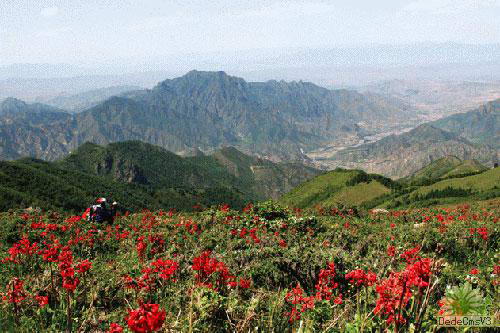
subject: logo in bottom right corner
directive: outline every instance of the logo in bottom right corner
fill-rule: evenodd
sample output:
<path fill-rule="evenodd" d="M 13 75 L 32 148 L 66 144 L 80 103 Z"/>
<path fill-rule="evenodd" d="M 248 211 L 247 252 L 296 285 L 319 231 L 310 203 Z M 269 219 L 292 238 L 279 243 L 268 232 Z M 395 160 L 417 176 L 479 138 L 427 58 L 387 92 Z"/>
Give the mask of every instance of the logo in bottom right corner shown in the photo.
<path fill-rule="evenodd" d="M 445 327 L 498 327 L 499 325 L 494 316 L 488 314 L 488 309 L 491 301 L 483 296 L 478 289 L 474 289 L 467 281 L 464 285 L 447 288 L 446 295 L 439 303 L 440 309 L 438 317 L 438 326 Z"/>

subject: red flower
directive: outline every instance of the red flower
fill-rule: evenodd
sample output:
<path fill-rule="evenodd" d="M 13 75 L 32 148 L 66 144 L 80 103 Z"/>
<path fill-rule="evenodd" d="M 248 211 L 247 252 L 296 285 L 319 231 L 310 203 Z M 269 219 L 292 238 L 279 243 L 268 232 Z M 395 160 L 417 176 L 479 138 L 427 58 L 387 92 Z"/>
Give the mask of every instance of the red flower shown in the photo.
<path fill-rule="evenodd" d="M 321 269 L 319 275 L 317 284 L 315 285 L 316 291 L 317 289 L 316 297 L 320 299 L 330 300 L 333 293 L 333 289 L 338 288 L 338 283 L 334 280 L 336 275 L 334 262 L 330 262 L 332 263 L 328 263 L 328 269 Z"/>
<path fill-rule="evenodd" d="M 78 264 L 77 263 L 76 269 L 77 269 L 79 273 L 84 273 L 89 270 L 92 266 L 92 263 L 87 259 L 84 260 Z"/>
<path fill-rule="evenodd" d="M 247 279 L 240 279 L 239 283 L 239 287 L 245 289 L 249 288 L 251 284 L 251 281 Z"/>
<path fill-rule="evenodd" d="M 366 274 L 363 270 L 359 269 L 360 270 L 355 270 L 345 275 L 345 278 L 350 281 L 348 282 L 357 286 L 361 286 L 362 285 L 367 286 L 371 286 L 377 281 L 377 277 L 375 273 L 368 271 Z"/>
<path fill-rule="evenodd" d="M 43 307 L 48 304 L 48 296 L 42 296 L 38 295 L 40 296 L 35 296 L 35 298 L 37 301 L 40 307 Z"/>
<path fill-rule="evenodd" d="M 387 249 L 387 255 L 393 257 L 395 256 L 395 247 L 393 246 L 388 246 Z"/>
<path fill-rule="evenodd" d="M 481 272 L 476 268 L 474 268 L 470 270 L 470 274 L 475 275 L 479 274 Z"/>
<path fill-rule="evenodd" d="M 74 277 L 69 277 L 69 276 L 63 278 L 63 288 L 65 288 L 69 292 L 73 292 L 76 288 L 80 282 L 80 281 L 78 278 Z"/>
<path fill-rule="evenodd" d="M 18 278 L 13 278 L 11 282 L 8 287 L 7 285 L 8 293 L 8 299 L 9 303 L 14 303 L 16 304 L 22 302 L 27 296 L 26 292 L 23 289 L 23 281 Z M 11 287 L 10 285 L 11 283 L 12 285 Z"/>
<path fill-rule="evenodd" d="M 139 236 L 136 242 L 136 247 L 138 254 L 139 258 L 141 258 L 142 259 L 144 257 L 145 253 L 147 247 L 145 242 L 144 241 L 144 236 Z"/>
<path fill-rule="evenodd" d="M 334 303 L 339 305 L 343 303 L 342 294 L 339 295 L 339 296 L 334 299 Z"/>
<path fill-rule="evenodd" d="M 123 327 L 116 323 L 112 323 L 111 322 L 110 327 L 107 333 L 122 333 L 123 331 Z"/>
<path fill-rule="evenodd" d="M 74 223 L 79 221 L 83 218 L 80 216 L 74 216 L 67 218 L 65 221 L 65 222 L 70 223 Z"/>
<path fill-rule="evenodd" d="M 159 259 L 157 260 L 151 264 L 154 273 L 158 273 L 160 274 L 158 276 L 162 279 L 167 280 L 171 279 L 174 274 L 180 265 L 176 262 L 171 260 L 165 260 Z"/>
<path fill-rule="evenodd" d="M 161 311 L 158 304 L 142 304 L 138 309 L 131 311 L 129 309 L 129 314 L 126 318 L 127 323 L 130 329 L 134 332 L 152 332 L 160 330 L 165 320 L 166 315 L 165 311 Z"/>

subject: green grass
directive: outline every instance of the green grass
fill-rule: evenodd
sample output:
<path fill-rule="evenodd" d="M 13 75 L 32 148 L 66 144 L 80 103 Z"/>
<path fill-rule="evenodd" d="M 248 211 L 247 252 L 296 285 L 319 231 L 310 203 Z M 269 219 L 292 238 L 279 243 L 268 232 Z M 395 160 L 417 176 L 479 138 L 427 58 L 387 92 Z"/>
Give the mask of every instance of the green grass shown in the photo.
<path fill-rule="evenodd" d="M 416 172 L 411 178 L 412 181 L 419 179 L 436 179 L 442 177 L 453 170 L 457 167 L 461 165 L 462 161 L 458 158 L 454 156 L 446 156 L 433 162 Z"/>
<path fill-rule="evenodd" d="M 427 179 L 417 183 L 410 181 L 395 182 L 381 176 L 370 174 L 357 170 L 348 170 L 338 169 L 316 177 L 309 181 L 299 185 L 280 199 L 281 203 L 290 207 L 309 209 L 319 206 L 324 207 L 357 207 L 363 209 L 370 209 L 375 207 L 386 208 L 426 207 L 449 204 L 470 203 L 492 199 L 500 197 L 500 168 L 492 169 L 487 169 L 475 161 L 457 161 L 451 157 L 439 160 L 428 168 L 424 168 L 420 174 L 447 176 L 447 179 Z"/>
<path fill-rule="evenodd" d="M 365 174 L 361 171 L 357 170 L 344 170 L 338 169 L 319 176 L 318 176 L 309 181 L 302 184 L 283 196 L 279 201 L 283 204 L 299 208 L 309 208 L 317 205 L 326 206 L 336 206 L 340 205 L 347 206 L 358 206 L 364 203 L 375 199 L 383 195 L 390 193 L 390 189 L 376 180 L 372 180 L 362 181 L 351 184 L 355 179 Z"/>
<path fill-rule="evenodd" d="M 368 183 L 363 183 L 357 184 L 353 186 L 345 187 L 326 200 L 321 203 L 325 206 L 334 206 L 338 205 L 349 206 L 359 206 L 366 202 L 370 201 L 382 196 L 391 192 L 391 190 L 377 181 L 374 180 Z"/>
<path fill-rule="evenodd" d="M 428 186 L 423 186 L 412 193 L 417 194 L 424 195 L 434 190 L 441 190 L 445 189 L 449 187 L 459 189 L 470 189 L 474 191 L 484 191 L 493 189 L 496 185 L 498 187 L 500 184 L 500 168 L 494 168 L 477 175 L 470 176 L 461 178 L 455 178 L 443 180 Z"/>
<path fill-rule="evenodd" d="M 476 172 L 480 172 L 488 170 L 488 168 L 487 168 L 478 162 L 474 160 L 465 160 L 459 165 L 441 177 L 443 178 L 452 177 Z"/>

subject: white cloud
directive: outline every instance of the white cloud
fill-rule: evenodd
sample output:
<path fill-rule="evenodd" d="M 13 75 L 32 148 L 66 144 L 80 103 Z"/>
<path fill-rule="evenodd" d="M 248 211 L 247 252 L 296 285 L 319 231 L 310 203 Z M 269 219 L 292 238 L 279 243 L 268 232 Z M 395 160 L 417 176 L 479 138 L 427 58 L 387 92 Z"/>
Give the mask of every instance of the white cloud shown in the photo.
<path fill-rule="evenodd" d="M 56 6 L 52 6 L 54 7 L 48 7 L 44 8 L 40 11 L 40 15 L 46 18 L 54 17 L 54 16 L 58 15 L 59 11 L 59 8 Z"/>

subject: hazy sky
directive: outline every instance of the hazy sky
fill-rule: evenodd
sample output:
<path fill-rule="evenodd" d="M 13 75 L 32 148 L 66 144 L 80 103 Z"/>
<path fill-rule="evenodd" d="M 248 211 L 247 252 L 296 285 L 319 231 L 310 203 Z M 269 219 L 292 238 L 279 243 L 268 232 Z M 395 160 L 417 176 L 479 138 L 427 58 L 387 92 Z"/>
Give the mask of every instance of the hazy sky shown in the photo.
<path fill-rule="evenodd" d="M 500 43 L 500 0 L 290 0 L 286 1 L 272 0 L 96 0 L 0 0 L 0 66 L 15 63 L 68 63 L 79 64 L 112 63 L 117 60 L 146 61 L 171 54 L 237 51 L 251 49 L 268 49 L 290 47 L 335 47 L 340 45 L 393 44 L 420 42 Z"/>

